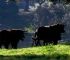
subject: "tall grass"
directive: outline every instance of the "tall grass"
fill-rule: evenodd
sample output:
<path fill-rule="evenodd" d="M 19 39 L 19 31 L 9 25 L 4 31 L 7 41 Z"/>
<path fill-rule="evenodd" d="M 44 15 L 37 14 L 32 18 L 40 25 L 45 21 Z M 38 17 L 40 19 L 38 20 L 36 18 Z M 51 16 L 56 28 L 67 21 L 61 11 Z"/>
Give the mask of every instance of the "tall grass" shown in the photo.
<path fill-rule="evenodd" d="M 70 60 L 70 45 L 50 45 L 46 46 L 42 46 L 34 47 L 27 48 L 15 49 L 0 49 L 0 59 L 3 60 Z"/>

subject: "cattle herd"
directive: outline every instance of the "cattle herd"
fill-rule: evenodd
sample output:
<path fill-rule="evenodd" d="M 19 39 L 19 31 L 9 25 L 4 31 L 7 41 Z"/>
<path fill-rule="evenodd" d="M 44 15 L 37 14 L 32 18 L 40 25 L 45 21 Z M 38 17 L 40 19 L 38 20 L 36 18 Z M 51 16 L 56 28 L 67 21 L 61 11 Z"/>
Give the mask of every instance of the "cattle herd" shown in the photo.
<path fill-rule="evenodd" d="M 64 24 L 55 24 L 57 25 L 46 26 L 42 26 L 37 29 L 37 31 L 35 31 L 34 36 L 32 38 L 33 43 L 31 44 L 34 45 L 35 43 L 36 46 L 41 45 L 46 45 L 50 43 L 53 43 L 55 46 L 57 44 L 60 39 L 61 41 L 61 33 L 64 33 L 65 32 L 64 28 Z M 22 40 L 23 41 L 25 37 L 25 31 L 16 29 L 17 30 L 12 30 L 14 29 L 10 30 L 1 30 L 0 33 L 0 48 L 3 46 L 8 49 L 10 44 L 12 47 L 13 48 L 17 48 L 17 45 L 20 40 Z M 41 44 L 41 41 L 43 41 L 43 44 Z"/>

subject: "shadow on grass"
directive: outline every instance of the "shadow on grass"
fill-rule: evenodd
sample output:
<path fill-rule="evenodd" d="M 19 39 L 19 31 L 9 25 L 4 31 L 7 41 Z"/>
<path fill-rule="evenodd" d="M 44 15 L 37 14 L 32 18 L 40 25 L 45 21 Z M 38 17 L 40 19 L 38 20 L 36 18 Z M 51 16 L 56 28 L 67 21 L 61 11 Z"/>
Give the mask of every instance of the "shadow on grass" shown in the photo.
<path fill-rule="evenodd" d="M 70 60 L 70 55 L 65 54 L 61 55 L 63 54 L 55 54 L 51 55 L 47 56 L 49 55 L 27 55 L 15 56 L 6 56 L 0 55 L 0 60 Z"/>

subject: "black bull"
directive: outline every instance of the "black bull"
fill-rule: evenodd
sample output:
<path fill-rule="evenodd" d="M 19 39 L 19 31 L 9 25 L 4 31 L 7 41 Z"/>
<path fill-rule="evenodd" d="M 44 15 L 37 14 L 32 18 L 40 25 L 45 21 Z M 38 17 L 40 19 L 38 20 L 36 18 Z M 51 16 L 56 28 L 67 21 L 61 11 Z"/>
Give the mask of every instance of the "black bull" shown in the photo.
<path fill-rule="evenodd" d="M 64 27 L 64 25 L 62 24 L 58 24 L 51 26 L 47 27 L 43 26 L 38 28 L 39 29 L 35 32 L 35 36 L 33 38 L 33 45 L 35 43 L 37 45 L 41 45 L 40 41 L 42 40 L 43 41 L 43 45 L 47 45 L 49 43 L 57 44 L 59 39 L 60 41 L 61 39 L 61 33 L 64 33 L 65 32 Z"/>
<path fill-rule="evenodd" d="M 17 48 L 17 43 L 18 45 L 19 40 L 24 40 L 25 35 L 24 37 L 24 31 L 20 30 L 9 30 L 11 31 L 6 30 L 2 30 L 1 32 L 0 30 L 0 49 L 3 44 L 5 48 L 8 48 L 11 43 L 12 48 Z"/>

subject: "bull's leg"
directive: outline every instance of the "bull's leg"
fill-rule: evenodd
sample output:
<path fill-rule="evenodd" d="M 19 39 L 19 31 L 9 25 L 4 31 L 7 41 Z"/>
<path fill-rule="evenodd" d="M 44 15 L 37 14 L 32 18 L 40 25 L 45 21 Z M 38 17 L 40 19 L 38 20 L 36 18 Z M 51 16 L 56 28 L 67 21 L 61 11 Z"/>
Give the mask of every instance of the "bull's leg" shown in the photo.
<path fill-rule="evenodd" d="M 48 42 L 45 41 L 43 41 L 43 45 L 44 45 Z"/>
<path fill-rule="evenodd" d="M 12 48 L 17 49 L 17 45 L 16 44 L 12 44 Z"/>
<path fill-rule="evenodd" d="M 34 46 L 36 41 L 36 39 L 32 38 L 32 46 Z"/>
<path fill-rule="evenodd" d="M 33 40 L 32 45 L 33 46 L 35 46 L 35 42 L 37 41 Z"/>
<path fill-rule="evenodd" d="M 31 38 L 33 39 L 32 46 L 36 46 L 40 45 L 40 41 L 36 38 Z"/>
<path fill-rule="evenodd" d="M 52 44 L 57 45 L 58 41 L 59 40 L 56 40 L 52 42 L 54 43 Z"/>
<path fill-rule="evenodd" d="M 12 44 L 12 48 L 17 49 L 17 44 Z"/>
<path fill-rule="evenodd" d="M 0 49 L 2 45 L 0 42 Z"/>
<path fill-rule="evenodd" d="M 12 48 L 17 49 L 17 42 L 13 42 L 11 43 L 12 47 Z"/>
<path fill-rule="evenodd" d="M 43 41 L 43 45 L 45 45 L 45 41 Z"/>
<path fill-rule="evenodd" d="M 45 40 L 43 40 L 43 45 L 48 45 L 49 41 Z"/>
<path fill-rule="evenodd" d="M 32 40 L 32 45 L 30 46 L 34 46 L 34 40 Z"/>
<path fill-rule="evenodd" d="M 3 44 L 6 49 L 8 49 L 10 44 L 8 41 L 6 42 L 3 43 Z"/>
<path fill-rule="evenodd" d="M 40 46 L 41 44 L 40 45 L 40 40 L 37 40 L 35 44 L 37 45 L 35 46 Z"/>
<path fill-rule="evenodd" d="M 7 50 L 9 48 L 9 44 L 5 44 L 4 46 Z"/>

